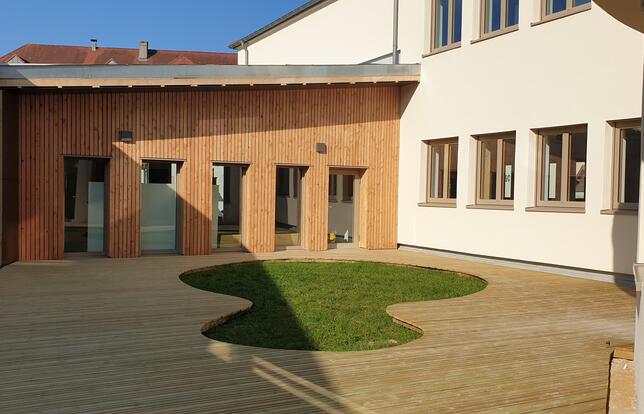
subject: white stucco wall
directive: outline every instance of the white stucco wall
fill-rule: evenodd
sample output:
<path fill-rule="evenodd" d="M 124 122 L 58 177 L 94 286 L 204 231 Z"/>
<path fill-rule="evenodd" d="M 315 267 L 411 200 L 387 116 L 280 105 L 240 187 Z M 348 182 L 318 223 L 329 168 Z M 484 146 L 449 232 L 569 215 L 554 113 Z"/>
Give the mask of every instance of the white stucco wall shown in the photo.
<path fill-rule="evenodd" d="M 248 46 L 249 64 L 358 64 L 384 55 L 391 54 L 393 46 L 393 0 L 337 0 L 314 12 L 303 16 L 258 39 L 252 40 Z M 424 42 L 423 34 L 425 0 L 400 0 L 399 23 L 399 39 L 400 63 L 420 63 Z M 240 65 L 245 63 L 245 51 L 240 50 L 238 56 Z"/>
<path fill-rule="evenodd" d="M 402 114 L 399 203 L 399 243 L 439 249 L 612 272 L 631 273 L 636 251 L 637 216 L 601 215 L 600 210 L 610 208 L 612 132 L 606 121 L 641 117 L 643 35 L 624 26 L 595 6 L 589 11 L 532 27 L 531 23 L 538 20 L 538 0 L 521 1 L 520 31 L 472 44 L 478 32 L 477 0 L 463 0 L 463 47 L 425 58 L 422 63 L 422 81 L 415 91 L 408 88 L 407 95 L 413 95 Z M 535 206 L 536 164 L 536 138 L 530 129 L 588 123 L 587 182 L 586 214 L 526 212 L 526 207 Z M 465 207 L 475 201 L 476 144 L 471 135 L 516 130 L 516 193 L 513 211 L 473 210 Z M 459 136 L 458 208 L 419 207 L 417 203 L 423 201 L 426 169 L 422 140 Z"/>
<path fill-rule="evenodd" d="M 590 10 L 536 26 L 530 24 L 539 20 L 539 0 L 521 0 L 519 31 L 472 44 L 479 31 L 479 0 L 463 0 L 462 47 L 422 59 L 426 36 L 426 0 L 400 0 L 400 35 L 401 63 L 422 63 L 422 79 L 417 87 L 405 87 L 401 126 L 398 240 L 400 244 L 610 272 L 631 273 L 636 251 L 637 216 L 601 215 L 601 210 L 610 208 L 611 186 L 612 130 L 606 121 L 641 117 L 642 101 L 642 66 L 644 43 L 642 34 L 622 25 L 594 4 Z M 391 52 L 392 0 L 339 0 L 249 45 L 251 64 L 355 64 Z M 526 212 L 525 208 L 535 206 L 536 166 L 536 139 L 532 129 L 584 123 L 588 125 L 586 214 Z M 514 211 L 474 210 L 465 207 L 475 201 L 476 142 L 471 135 L 516 130 L 516 166 Z M 459 136 L 459 168 L 457 208 L 418 207 L 418 203 L 424 200 L 426 169 L 423 140 Z"/>

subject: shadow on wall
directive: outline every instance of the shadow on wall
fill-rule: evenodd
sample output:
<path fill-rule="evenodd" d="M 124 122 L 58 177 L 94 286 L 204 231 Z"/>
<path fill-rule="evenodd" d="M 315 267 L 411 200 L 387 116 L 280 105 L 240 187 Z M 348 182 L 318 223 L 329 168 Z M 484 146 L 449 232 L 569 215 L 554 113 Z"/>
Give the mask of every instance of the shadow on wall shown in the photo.
<path fill-rule="evenodd" d="M 20 130 L 21 226 L 20 256 L 22 260 L 61 259 L 64 255 L 63 238 L 50 235 L 62 234 L 63 182 L 61 163 L 62 156 L 110 158 L 110 178 L 118 182 L 120 187 L 114 190 L 110 184 L 110 195 L 119 216 L 110 218 L 138 227 L 138 189 L 132 190 L 133 199 L 125 194 L 138 178 L 141 157 L 148 159 L 177 159 L 190 161 L 192 172 L 187 182 L 202 201 L 210 194 L 209 186 L 194 179 L 209 176 L 209 163 L 213 158 L 236 162 L 255 162 L 266 157 L 272 162 L 307 163 L 309 143 L 327 140 L 330 147 L 338 140 L 351 139 L 358 154 L 369 146 L 359 144 L 372 138 L 360 132 L 368 123 L 398 120 L 397 86 L 356 86 L 351 87 L 308 87 L 272 89 L 206 90 L 140 90 L 96 91 L 76 93 L 54 91 L 23 93 L 20 97 L 21 118 L 34 120 Z M 137 235 L 129 230 L 122 232 L 110 247 L 110 255 L 114 257 L 136 256 L 139 249 Z M 128 144 L 119 141 L 119 131 L 131 131 L 135 142 Z M 191 254 L 208 254 L 209 250 L 202 238 Z M 336 128 L 316 135 L 314 128 L 326 126 L 338 127 L 355 124 L 356 128 Z M 348 153 L 334 154 L 336 163 L 351 163 Z M 294 131 L 287 134 L 273 134 L 278 138 L 273 144 L 265 137 L 276 131 Z M 205 211 L 210 202 L 194 207 Z M 109 229 L 114 232 L 116 224 L 108 222 Z M 206 231 L 208 225 L 202 225 L 196 232 Z M 200 226 L 199 215 L 194 215 L 195 224 Z M 281 149 L 290 147 L 295 150 L 283 153 Z"/>
<path fill-rule="evenodd" d="M 636 260 L 637 238 L 637 216 L 625 215 L 613 215 L 612 234 L 613 260 L 613 269 L 620 270 L 628 275 L 632 274 L 632 270 L 627 273 L 628 269 Z M 619 287 L 631 296 L 635 298 L 635 290 L 633 285 L 624 283 L 616 283 Z"/>
<path fill-rule="evenodd" d="M 234 265 L 226 266 L 226 271 L 216 274 L 201 272 L 190 272 L 181 276 L 181 280 L 194 288 L 252 300 L 254 317 L 250 318 L 243 315 L 236 316 L 234 323 L 225 323 L 225 319 L 206 325 L 209 330 L 203 334 L 214 339 L 207 348 L 208 355 L 216 357 L 211 367 L 213 374 L 225 372 L 227 385 L 214 386 L 208 398 L 218 407 L 229 407 L 232 412 L 254 412 L 278 408 L 282 412 L 307 412 L 311 410 L 326 412 L 365 412 L 334 392 L 331 383 L 326 378 L 324 370 L 316 360 L 314 353 L 307 352 L 288 351 L 284 349 L 315 350 L 317 346 L 301 325 L 290 305 L 269 275 L 262 262 L 253 262 L 240 267 Z M 273 350 L 247 347 L 270 346 Z M 232 392 L 225 392 L 226 388 L 230 388 Z"/>

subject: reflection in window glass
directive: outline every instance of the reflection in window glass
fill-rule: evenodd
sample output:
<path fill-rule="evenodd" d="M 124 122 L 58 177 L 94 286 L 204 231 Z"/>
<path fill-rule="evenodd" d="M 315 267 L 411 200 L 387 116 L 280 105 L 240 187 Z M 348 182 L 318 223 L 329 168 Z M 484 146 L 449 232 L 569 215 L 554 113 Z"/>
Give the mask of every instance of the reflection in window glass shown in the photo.
<path fill-rule="evenodd" d="M 563 144 L 563 134 L 556 135 L 547 135 L 543 137 L 543 156 L 542 187 L 543 189 L 542 200 L 547 201 L 561 201 L 561 196 L 560 192 L 561 184 L 562 154 Z"/>
<path fill-rule="evenodd" d="M 501 14 L 502 0 L 486 0 L 485 15 L 485 32 L 487 33 L 495 31 L 501 29 Z"/>
<path fill-rule="evenodd" d="M 337 181 L 338 176 L 334 174 L 333 174 L 329 176 L 329 199 L 335 200 L 337 199 L 337 195 L 338 179 Z"/>
<path fill-rule="evenodd" d="M 461 37 L 462 15 L 462 0 L 454 0 L 454 10 L 453 33 L 453 37 L 452 42 L 457 43 L 461 41 Z"/>
<path fill-rule="evenodd" d="M 430 162 L 431 166 L 430 177 L 431 188 L 430 193 L 431 198 L 442 198 L 443 196 L 444 158 L 444 144 L 433 144 L 431 147 Z"/>
<path fill-rule="evenodd" d="M 223 248 L 237 248 L 241 247 L 241 234 L 240 230 L 241 216 L 241 193 L 242 185 L 243 167 L 238 165 L 213 165 L 212 170 L 212 209 L 212 248 L 216 249 Z"/>
<path fill-rule="evenodd" d="M 481 166 L 481 178 L 480 182 L 481 186 L 481 199 L 488 200 L 492 200 L 496 199 L 497 167 L 497 139 L 486 139 L 481 141 L 481 152 L 480 156 Z"/>
<path fill-rule="evenodd" d="M 89 159 L 65 158 L 64 165 L 64 252 L 92 252 L 96 253 L 103 252 L 104 226 L 105 188 L 104 190 L 106 161 L 101 159 Z"/>
<path fill-rule="evenodd" d="M 546 0 L 546 14 L 550 14 L 557 13 L 563 11 L 567 9 L 567 0 Z"/>
<path fill-rule="evenodd" d="M 507 134 L 497 137 L 485 137 L 479 139 L 478 172 L 479 193 L 478 199 L 484 203 L 491 201 L 502 201 L 506 200 L 511 201 L 514 197 L 514 178 L 515 138 L 508 138 Z"/>
<path fill-rule="evenodd" d="M 449 199 L 456 199 L 457 193 L 458 145 L 456 139 L 433 141 L 428 142 L 428 152 L 427 201 L 446 201 Z"/>
<path fill-rule="evenodd" d="M 502 200 L 513 200 L 514 198 L 515 152 L 515 139 L 507 139 L 503 141 L 503 161 L 502 165 L 503 169 L 503 179 Z"/>
<path fill-rule="evenodd" d="M 450 0 L 436 0 L 435 25 L 435 42 L 434 47 L 439 48 L 448 45 L 449 41 L 448 37 L 449 31 L 449 4 Z"/>
<path fill-rule="evenodd" d="M 294 246 L 298 246 L 301 242 L 300 236 L 301 204 L 301 198 L 292 196 L 293 193 L 302 194 L 302 176 L 303 172 L 301 168 L 297 167 L 277 167 L 277 180 L 283 179 L 286 189 L 282 188 L 282 193 L 280 194 L 280 185 L 277 186 L 278 193 L 277 194 L 275 208 L 275 243 L 277 247 Z M 297 189 L 291 193 L 288 188 L 290 181 Z"/>
<path fill-rule="evenodd" d="M 587 145 L 586 132 L 571 134 L 570 139 L 569 175 L 569 194 L 568 201 L 585 201 L 586 177 L 586 153 Z"/>
<path fill-rule="evenodd" d="M 448 198 L 453 199 L 457 199 L 457 181 L 458 159 L 458 143 L 450 143 L 449 146 L 449 175 L 448 188 L 449 192 Z"/>
<path fill-rule="evenodd" d="M 519 0 L 507 0 L 506 23 L 507 27 L 511 27 L 517 25 L 519 22 Z"/>
<path fill-rule="evenodd" d="M 350 174 L 345 175 L 341 174 L 330 174 L 330 181 L 337 182 L 337 194 L 342 194 L 342 200 L 329 199 L 328 210 L 328 240 L 330 245 L 345 244 L 354 243 L 356 240 L 354 232 L 355 222 L 355 206 L 353 202 L 353 186 L 357 176 Z"/>
<path fill-rule="evenodd" d="M 619 160 L 619 192 L 618 199 L 619 203 L 639 203 L 639 188 L 641 157 L 641 128 L 625 128 L 620 131 Z"/>
<path fill-rule="evenodd" d="M 591 3 L 591 0 L 574 0 L 574 7 L 576 7 L 582 5 Z"/>
<path fill-rule="evenodd" d="M 355 176 L 351 175 L 344 175 L 343 177 L 342 194 L 343 194 L 342 199 L 344 201 L 353 201 L 354 191 L 354 184 Z"/>

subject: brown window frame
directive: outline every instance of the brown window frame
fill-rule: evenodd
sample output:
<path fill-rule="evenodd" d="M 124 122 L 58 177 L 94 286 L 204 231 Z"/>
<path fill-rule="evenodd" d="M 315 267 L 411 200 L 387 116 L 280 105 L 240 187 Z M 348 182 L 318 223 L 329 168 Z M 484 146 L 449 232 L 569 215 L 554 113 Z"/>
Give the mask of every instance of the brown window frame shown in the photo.
<path fill-rule="evenodd" d="M 568 178 L 569 170 L 570 144 L 570 136 L 575 133 L 586 132 L 586 143 L 588 144 L 588 129 L 586 124 L 582 125 L 574 125 L 565 127 L 545 128 L 537 130 L 537 143 L 536 206 L 539 207 L 569 209 L 585 209 L 585 205 L 586 201 L 568 201 L 569 191 L 569 182 Z M 555 201 L 543 200 L 543 187 L 544 175 L 543 166 L 544 144 L 543 137 L 546 135 L 557 135 L 562 134 L 562 167 L 560 173 L 561 184 L 559 190 L 560 201 Z M 588 170 L 588 146 L 586 148 L 586 175 Z M 587 197 L 588 185 L 586 185 L 584 190 L 586 199 Z"/>
<path fill-rule="evenodd" d="M 639 207 L 639 203 L 621 203 L 619 200 L 620 195 L 621 167 L 621 156 L 622 144 L 621 133 L 623 129 L 641 128 L 642 124 L 642 119 L 628 119 L 630 120 L 613 121 L 610 123 L 613 128 L 613 146 L 612 169 L 612 184 L 611 205 L 614 210 L 632 210 L 636 211 Z"/>
<path fill-rule="evenodd" d="M 548 0 L 541 0 L 541 22 L 544 22 L 575 14 L 584 11 L 591 9 L 592 5 L 592 0 L 588 3 L 577 6 L 574 6 L 574 0 L 566 0 L 566 9 L 561 11 L 548 14 L 547 9 Z"/>
<path fill-rule="evenodd" d="M 454 22 L 455 16 L 454 12 L 456 0 L 449 0 L 448 22 L 448 40 L 446 45 L 442 46 L 437 46 L 437 33 L 438 25 L 435 23 L 438 15 L 437 8 L 440 0 L 431 0 L 431 20 L 430 49 L 430 54 L 434 54 L 460 47 L 462 39 L 462 20 L 461 23 L 461 39 L 457 42 L 454 41 Z M 461 14 L 463 6 L 461 2 Z"/>
<path fill-rule="evenodd" d="M 425 199 L 427 204 L 435 204 L 451 206 L 456 204 L 456 202 L 458 195 L 454 198 L 449 198 L 450 178 L 450 145 L 456 144 L 457 164 L 456 170 L 458 175 L 458 138 L 454 137 L 452 138 L 438 139 L 425 141 L 427 153 L 427 166 L 426 175 L 427 179 L 426 186 L 426 195 Z M 433 161 L 431 155 L 433 145 L 443 145 L 444 173 L 442 180 L 442 185 L 443 193 L 441 197 L 431 197 L 432 191 L 431 187 L 432 183 Z M 458 182 L 457 184 L 457 193 L 458 191 Z"/>
<path fill-rule="evenodd" d="M 492 0 L 481 0 L 480 24 L 479 39 L 483 40 L 489 38 L 514 31 L 518 29 L 520 23 L 517 23 L 511 26 L 507 25 L 508 0 L 501 0 L 501 5 L 500 28 L 496 30 L 486 31 L 487 25 L 486 19 L 488 14 L 488 6 Z"/>
<path fill-rule="evenodd" d="M 514 206 L 514 193 L 516 190 L 516 185 L 514 188 L 512 200 L 506 200 L 502 198 L 504 176 L 503 171 L 503 154 L 505 142 L 509 140 L 514 140 L 515 144 L 515 157 L 514 164 L 515 182 L 516 180 L 516 132 L 505 132 L 507 133 L 490 134 L 475 136 L 477 143 L 476 184 L 476 205 L 484 206 L 488 205 L 499 206 Z M 482 176 L 482 143 L 485 141 L 497 141 L 497 150 L 496 165 L 497 169 L 496 186 L 496 195 L 495 199 L 482 198 L 483 187 Z"/>

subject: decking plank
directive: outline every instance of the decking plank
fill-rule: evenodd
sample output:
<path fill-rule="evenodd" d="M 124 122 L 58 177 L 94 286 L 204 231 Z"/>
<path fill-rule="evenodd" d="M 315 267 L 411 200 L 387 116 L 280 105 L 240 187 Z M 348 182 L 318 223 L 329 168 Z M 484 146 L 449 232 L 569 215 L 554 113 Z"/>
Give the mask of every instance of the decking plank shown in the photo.
<path fill-rule="evenodd" d="M 456 413 L 493 412 L 524 413 L 545 411 L 561 413 L 604 412 L 609 358 L 613 344 L 632 342 L 634 323 L 634 292 L 628 287 L 408 252 L 349 250 L 316 253 L 292 251 L 258 255 L 231 253 L 200 257 L 146 257 L 130 260 L 89 258 L 50 262 L 17 263 L 0 270 L 0 411 L 4 413 L 153 413 L 236 412 L 445 412 Z M 395 348 L 366 352 L 336 353 L 271 350 L 213 342 L 199 333 L 203 323 L 249 304 L 245 300 L 194 289 L 182 283 L 177 276 L 188 269 L 257 259 L 321 259 L 368 260 L 425 266 L 478 275 L 490 283 L 486 289 L 468 297 L 428 302 L 394 304 L 386 310 L 390 315 L 419 327 L 426 333 L 418 340 Z"/>

